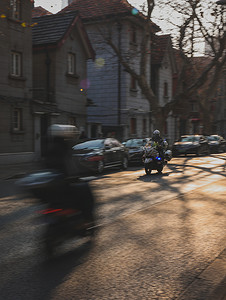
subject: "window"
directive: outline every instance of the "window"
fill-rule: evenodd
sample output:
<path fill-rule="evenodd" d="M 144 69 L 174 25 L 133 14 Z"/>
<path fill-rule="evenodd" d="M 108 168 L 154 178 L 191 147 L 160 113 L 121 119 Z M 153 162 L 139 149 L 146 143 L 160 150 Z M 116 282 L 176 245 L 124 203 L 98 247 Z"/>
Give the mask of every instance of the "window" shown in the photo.
<path fill-rule="evenodd" d="M 136 91 L 137 89 L 137 82 L 135 78 L 131 76 L 130 88 L 131 90 Z"/>
<path fill-rule="evenodd" d="M 11 17 L 18 20 L 21 18 L 20 4 L 20 0 L 10 0 L 10 7 L 11 13 Z"/>
<path fill-rule="evenodd" d="M 194 112 L 198 112 L 198 104 L 195 102 L 191 102 L 191 111 Z"/>
<path fill-rule="evenodd" d="M 17 52 L 11 52 L 11 75 L 16 76 L 21 76 L 22 74 L 22 70 L 21 72 L 22 66 L 22 57 L 21 53 Z"/>
<path fill-rule="evenodd" d="M 67 73 L 73 75 L 75 74 L 76 65 L 75 62 L 76 64 L 76 59 L 75 54 L 71 53 L 68 53 L 68 60 Z"/>
<path fill-rule="evenodd" d="M 136 134 L 136 118 L 131 118 L 130 121 L 130 130 L 131 134 Z"/>
<path fill-rule="evenodd" d="M 168 97 L 168 83 L 166 82 L 164 82 L 164 97 Z"/>
<path fill-rule="evenodd" d="M 12 123 L 13 131 L 18 131 L 22 130 L 22 109 L 18 108 L 14 108 L 13 110 Z"/>

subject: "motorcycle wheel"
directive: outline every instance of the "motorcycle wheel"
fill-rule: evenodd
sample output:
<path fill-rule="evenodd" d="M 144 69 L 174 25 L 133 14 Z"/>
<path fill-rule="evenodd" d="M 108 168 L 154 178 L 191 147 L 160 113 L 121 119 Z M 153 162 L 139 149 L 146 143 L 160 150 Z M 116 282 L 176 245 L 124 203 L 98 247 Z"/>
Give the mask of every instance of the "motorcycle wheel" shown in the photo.
<path fill-rule="evenodd" d="M 150 175 L 151 173 L 151 169 L 149 169 L 145 167 L 145 171 L 146 175 Z"/>
<path fill-rule="evenodd" d="M 160 168 L 159 166 L 157 170 L 159 174 L 161 174 L 163 169 L 163 166 L 160 166 Z"/>

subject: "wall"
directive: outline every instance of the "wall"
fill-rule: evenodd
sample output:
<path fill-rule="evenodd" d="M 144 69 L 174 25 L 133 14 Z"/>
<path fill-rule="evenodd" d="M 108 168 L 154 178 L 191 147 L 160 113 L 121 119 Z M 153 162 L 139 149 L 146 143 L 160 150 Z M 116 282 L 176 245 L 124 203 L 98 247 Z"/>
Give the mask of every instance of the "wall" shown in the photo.
<path fill-rule="evenodd" d="M 21 21 L 19 22 L 11 18 L 10 9 L 10 1 L 1 1 L 0 6 L 0 12 L 6 16 L 6 18 L 0 18 L 0 63 L 1 67 L 0 78 L 0 152 L 4 158 L 9 157 L 11 152 L 15 158 L 15 153 L 33 152 L 33 121 L 30 109 L 30 103 L 32 95 L 32 45 L 31 26 L 27 26 L 31 24 L 31 2 L 28 0 L 24 0 L 21 4 Z M 11 51 L 16 51 L 22 53 L 22 75 L 19 77 L 14 77 L 10 75 L 11 61 Z M 21 132 L 12 132 L 12 116 L 13 108 L 18 108 L 22 109 L 23 126 Z M 25 28 L 20 24 L 25 23 Z"/>
<path fill-rule="evenodd" d="M 56 54 L 56 68 L 57 72 L 55 72 L 56 76 L 54 85 L 55 87 L 55 97 L 57 105 L 61 115 L 58 117 L 58 121 L 68 124 L 70 116 L 76 118 L 76 124 L 78 128 L 82 127 L 86 127 L 87 116 L 86 112 L 87 108 L 86 107 L 87 101 L 86 88 L 82 92 L 81 89 L 87 81 L 86 64 L 87 58 L 86 53 L 83 47 L 82 42 L 75 27 L 70 36 L 66 41 L 62 47 L 57 49 Z M 76 53 L 76 69 L 77 77 L 68 75 L 67 72 L 67 55 L 69 52 Z"/>
<path fill-rule="evenodd" d="M 87 25 L 86 28 L 96 53 L 96 63 L 88 62 L 88 77 L 90 81 L 90 87 L 88 90 L 88 98 L 92 99 L 96 107 L 88 107 L 88 121 L 95 123 L 101 122 L 103 126 L 118 126 L 118 105 L 119 97 L 118 66 L 118 59 L 113 52 L 113 50 L 103 42 L 103 38 L 99 35 L 98 26 L 91 25 Z M 134 115 L 137 119 L 137 132 L 136 136 L 143 137 L 142 126 L 142 120 L 145 116 L 147 120 L 147 135 L 149 135 L 149 113 L 150 107 L 149 103 L 141 93 L 139 87 L 137 87 L 137 91 L 130 91 L 130 74 L 124 71 L 124 69 L 121 65 L 121 88 L 120 92 L 121 98 L 121 108 L 120 112 L 121 116 L 121 122 L 123 133 L 123 139 L 126 139 L 130 137 L 130 118 Z M 131 24 L 129 21 L 123 23 L 121 31 L 121 48 L 124 53 L 128 52 L 130 46 L 129 39 L 129 35 Z M 116 45 L 118 45 L 119 39 L 118 41 L 119 34 L 118 27 L 111 24 L 111 28 Z M 134 60 L 130 59 L 131 66 L 138 70 L 139 66 L 139 60 L 136 54 Z M 137 35 L 138 39 L 137 44 L 139 45 L 139 39 L 141 35 L 138 31 Z M 149 69 L 147 73 L 149 75 Z"/>

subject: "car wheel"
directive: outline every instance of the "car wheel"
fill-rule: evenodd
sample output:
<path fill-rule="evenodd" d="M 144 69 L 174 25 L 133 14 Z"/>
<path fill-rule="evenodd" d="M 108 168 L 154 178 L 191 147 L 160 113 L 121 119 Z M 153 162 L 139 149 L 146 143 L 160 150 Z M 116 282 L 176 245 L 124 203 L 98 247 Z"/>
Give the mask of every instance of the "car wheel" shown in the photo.
<path fill-rule="evenodd" d="M 122 161 L 122 169 L 124 170 L 128 168 L 128 158 L 126 157 L 124 157 Z"/>
<path fill-rule="evenodd" d="M 202 155 L 201 154 L 200 148 L 198 148 L 196 154 L 198 156 Z"/>
<path fill-rule="evenodd" d="M 97 169 L 98 174 L 102 174 L 104 169 L 104 162 L 101 160 L 98 162 Z"/>
<path fill-rule="evenodd" d="M 211 155 L 210 148 L 208 148 L 206 153 L 209 157 L 210 153 Z"/>

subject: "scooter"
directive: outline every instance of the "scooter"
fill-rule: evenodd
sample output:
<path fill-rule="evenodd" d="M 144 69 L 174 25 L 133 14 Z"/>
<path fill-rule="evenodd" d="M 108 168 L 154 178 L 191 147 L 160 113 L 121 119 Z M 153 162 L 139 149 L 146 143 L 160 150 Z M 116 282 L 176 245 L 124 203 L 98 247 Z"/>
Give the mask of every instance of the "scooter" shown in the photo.
<path fill-rule="evenodd" d="M 81 182 L 77 178 L 75 182 L 68 182 L 61 173 L 51 170 L 46 170 L 44 171 L 30 174 L 17 181 L 18 186 L 31 192 L 36 199 L 46 206 L 43 210 L 38 211 L 39 221 L 45 225 L 42 240 L 45 252 L 48 257 L 52 257 L 55 253 L 57 247 L 69 239 L 87 237 L 93 238 L 96 230 L 94 211 L 95 200 L 89 184 L 88 182 Z"/>

